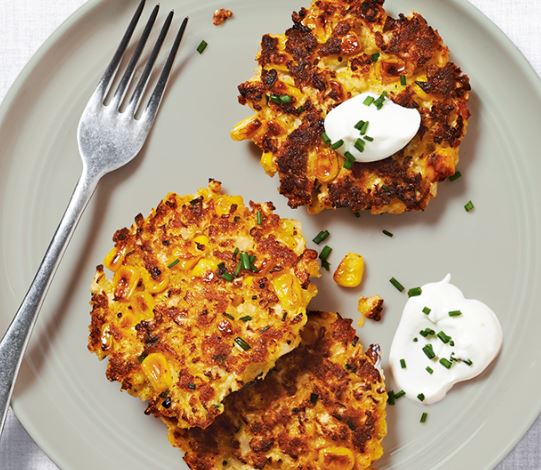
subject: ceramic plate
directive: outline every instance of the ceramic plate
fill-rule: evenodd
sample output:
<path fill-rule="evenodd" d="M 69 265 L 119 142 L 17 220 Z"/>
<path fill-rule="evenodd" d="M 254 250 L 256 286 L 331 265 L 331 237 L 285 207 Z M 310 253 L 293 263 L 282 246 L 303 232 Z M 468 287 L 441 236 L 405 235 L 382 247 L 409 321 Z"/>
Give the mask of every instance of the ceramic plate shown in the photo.
<path fill-rule="evenodd" d="M 73 238 L 44 305 L 19 378 L 13 403 L 15 412 L 34 439 L 61 468 L 79 470 L 102 468 L 156 469 L 185 468 L 179 451 L 169 446 L 164 428 L 156 419 L 143 415 L 144 405 L 104 379 L 104 365 L 86 350 L 90 284 L 94 269 L 111 246 L 114 230 L 131 224 L 136 213 L 146 214 L 169 190 L 187 194 L 206 184 L 209 177 L 221 180 L 228 191 L 258 201 L 274 200 L 281 215 L 300 219 L 308 239 L 324 228 L 332 231 L 333 264 L 348 250 L 364 254 L 368 270 L 361 290 L 345 292 L 325 273 L 313 308 L 337 310 L 356 320 L 356 300 L 361 295 L 382 294 L 387 306 L 382 323 L 369 322 L 358 332 L 364 344 L 379 342 L 386 354 L 406 298 L 387 282 L 392 275 L 409 287 L 440 279 L 449 272 L 467 296 L 483 300 L 497 312 L 505 333 L 502 353 L 489 370 L 473 382 L 455 387 L 444 402 L 428 407 L 429 419 L 424 425 L 418 422 L 424 407 L 405 398 L 389 409 L 389 434 L 385 441 L 385 457 L 378 463 L 378 469 L 424 469 L 491 468 L 515 445 L 540 411 L 541 403 L 529 392 L 541 388 L 538 333 L 541 329 L 540 251 L 541 161 L 539 157 L 539 116 L 541 88 L 538 78 L 515 48 L 485 17 L 463 0 L 388 0 L 387 7 L 392 13 L 420 11 L 442 35 L 458 63 L 472 80 L 471 127 L 461 150 L 461 180 L 440 184 L 439 195 L 424 213 L 356 218 L 345 210 L 309 217 L 303 209 L 291 210 L 276 190 L 278 180 L 267 177 L 258 165 L 258 153 L 250 144 L 231 141 L 228 129 L 250 111 L 237 103 L 235 86 L 252 75 L 261 34 L 282 31 L 291 24 L 290 12 L 308 2 L 284 0 L 162 0 L 162 16 L 174 6 L 179 16 L 190 15 L 190 23 L 169 91 L 147 146 L 136 161 L 102 181 Z M 81 170 L 75 135 L 79 117 L 134 10 L 135 1 L 99 1 L 88 2 L 49 40 L 23 72 L 3 105 L 0 117 L 0 328 L 5 328 L 23 296 L 66 205 Z M 231 7 L 236 17 L 218 29 L 211 24 L 212 11 L 220 7 Z M 202 38 L 210 44 L 202 56 L 194 51 Z M 463 207 L 471 198 L 476 209 L 468 214 Z M 394 239 L 381 234 L 382 228 L 395 233 Z"/>

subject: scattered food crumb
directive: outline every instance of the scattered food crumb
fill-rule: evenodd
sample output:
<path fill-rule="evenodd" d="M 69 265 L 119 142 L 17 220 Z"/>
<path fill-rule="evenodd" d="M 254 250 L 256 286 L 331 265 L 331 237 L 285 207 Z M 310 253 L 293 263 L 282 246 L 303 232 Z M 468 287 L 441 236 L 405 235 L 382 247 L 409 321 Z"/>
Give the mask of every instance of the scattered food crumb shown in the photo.
<path fill-rule="evenodd" d="M 213 19 L 213 24 L 217 26 L 222 24 L 234 14 L 231 10 L 220 8 L 214 12 Z"/>
<path fill-rule="evenodd" d="M 364 324 L 364 317 L 368 318 L 375 321 L 380 321 L 382 313 L 384 300 L 380 296 L 376 295 L 371 297 L 361 297 L 358 302 L 358 311 L 364 316 L 361 320 Z"/>

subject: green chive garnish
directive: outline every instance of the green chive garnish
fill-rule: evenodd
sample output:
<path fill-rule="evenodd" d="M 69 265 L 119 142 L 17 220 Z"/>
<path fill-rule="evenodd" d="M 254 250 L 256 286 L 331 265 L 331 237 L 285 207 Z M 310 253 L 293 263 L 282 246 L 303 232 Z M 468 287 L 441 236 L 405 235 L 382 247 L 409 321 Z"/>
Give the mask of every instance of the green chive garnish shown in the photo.
<path fill-rule="evenodd" d="M 242 252 L 240 255 L 240 260 L 242 264 L 242 268 L 245 270 L 250 270 L 252 266 L 250 261 L 250 257 L 248 253 Z"/>
<path fill-rule="evenodd" d="M 428 414 L 429 413 L 423 412 L 421 416 L 420 421 L 421 423 L 425 423 L 427 419 L 428 415 Z"/>
<path fill-rule="evenodd" d="M 321 135 L 322 140 L 327 144 L 331 144 L 331 140 L 326 133 L 327 132 L 323 132 Z"/>
<path fill-rule="evenodd" d="M 196 389 L 196 385 L 193 383 L 188 383 L 187 385 L 189 389 L 194 390 Z"/>
<path fill-rule="evenodd" d="M 455 345 L 455 343 L 452 339 L 449 344 L 450 346 L 454 347 Z"/>
<path fill-rule="evenodd" d="M 314 405 L 316 404 L 319 397 L 318 398 L 318 394 L 314 393 L 311 393 L 310 398 L 310 402 Z"/>
<path fill-rule="evenodd" d="M 244 322 L 246 322 L 252 320 L 252 317 L 248 315 L 241 317 L 238 319 Z"/>
<path fill-rule="evenodd" d="M 359 129 L 361 135 L 365 135 L 368 129 L 369 123 L 369 121 L 364 121 L 362 125 Z"/>
<path fill-rule="evenodd" d="M 418 296 L 421 295 L 422 291 L 421 287 L 416 287 L 408 290 L 408 297 Z"/>
<path fill-rule="evenodd" d="M 330 263 L 328 261 L 324 260 L 322 260 L 321 263 L 322 268 L 323 268 L 328 271 L 330 271 Z"/>
<path fill-rule="evenodd" d="M 474 209 L 474 205 L 471 200 L 464 205 L 464 209 L 468 212 L 472 211 Z"/>
<path fill-rule="evenodd" d="M 395 398 L 393 390 L 389 390 L 391 391 L 388 391 L 388 398 L 387 403 L 390 405 L 394 405 L 395 403 Z"/>
<path fill-rule="evenodd" d="M 344 162 L 343 167 L 347 169 L 351 169 L 353 165 L 353 164 L 356 160 L 354 156 L 348 151 L 347 150 L 344 154 L 345 159 Z"/>
<path fill-rule="evenodd" d="M 381 231 L 383 232 L 382 233 L 389 237 L 393 237 L 395 235 L 389 231 L 385 229 Z"/>
<path fill-rule="evenodd" d="M 435 331 L 433 329 L 429 328 L 425 328 L 425 329 L 420 331 L 419 334 L 425 338 L 429 336 L 435 335 Z"/>
<path fill-rule="evenodd" d="M 180 261 L 181 260 L 177 259 L 175 260 L 168 265 L 167 267 L 170 269 L 177 265 Z"/>
<path fill-rule="evenodd" d="M 451 362 L 445 358 L 441 358 L 439 361 L 445 368 L 450 369 L 452 365 L 452 362 Z"/>
<path fill-rule="evenodd" d="M 387 95 L 387 92 L 384 91 L 374 102 L 374 104 L 378 110 L 382 110 L 380 109 L 382 108 Z"/>
<path fill-rule="evenodd" d="M 234 341 L 239 346 L 245 351 L 247 351 L 251 349 L 251 347 L 245 340 L 240 337 L 236 337 Z"/>
<path fill-rule="evenodd" d="M 364 139 L 369 142 L 373 142 L 374 140 L 374 138 L 370 136 L 366 136 L 365 134 Z"/>
<path fill-rule="evenodd" d="M 449 311 L 448 314 L 451 317 L 456 317 L 462 315 L 462 312 L 459 310 L 452 310 L 454 311 Z"/>
<path fill-rule="evenodd" d="M 291 101 L 291 97 L 287 95 L 277 95 L 273 94 L 269 96 L 269 100 L 274 103 L 279 105 L 284 104 L 289 104 Z"/>
<path fill-rule="evenodd" d="M 425 306 L 422 310 L 423 313 L 427 315 L 431 312 L 431 309 L 429 307 Z"/>
<path fill-rule="evenodd" d="M 406 81 L 406 77 L 403 75 L 400 76 L 400 81 L 401 85 L 406 86 L 407 82 Z"/>
<path fill-rule="evenodd" d="M 365 123 L 367 121 L 361 120 L 354 126 L 355 129 L 360 130 L 361 130 L 361 129 Z"/>
<path fill-rule="evenodd" d="M 424 401 L 425 399 L 425 397 L 423 393 L 421 393 L 417 395 L 417 397 L 420 401 Z"/>
<path fill-rule="evenodd" d="M 449 181 L 454 181 L 460 178 L 462 175 L 460 171 L 457 171 L 447 179 L 449 179 Z"/>
<path fill-rule="evenodd" d="M 227 281 L 229 281 L 230 282 L 234 280 L 234 276 L 231 274 L 227 272 L 225 272 L 221 274 L 221 277 Z"/>
<path fill-rule="evenodd" d="M 407 368 L 406 363 L 407 362 L 403 359 L 400 359 L 400 364 L 402 369 L 406 369 Z"/>
<path fill-rule="evenodd" d="M 202 40 L 197 47 L 197 49 L 196 49 L 199 54 L 202 54 L 206 48 L 207 48 L 208 44 L 205 40 Z"/>
<path fill-rule="evenodd" d="M 262 223 L 262 216 L 261 211 L 258 210 L 256 214 L 256 221 L 258 225 L 261 225 Z"/>
<path fill-rule="evenodd" d="M 242 266 L 242 264 L 240 260 L 239 260 L 233 273 L 236 278 L 240 273 Z"/>
<path fill-rule="evenodd" d="M 377 62 L 378 58 L 379 60 L 380 54 L 381 53 L 377 52 L 371 55 L 371 59 L 372 63 Z"/>
<path fill-rule="evenodd" d="M 319 256 L 319 257 L 322 261 L 326 261 L 330 255 L 332 251 L 332 248 L 327 245 L 322 249 L 322 250 Z"/>
<path fill-rule="evenodd" d="M 354 146 L 359 152 L 363 152 L 364 151 L 365 143 L 362 139 L 361 140 L 360 138 L 355 141 Z"/>
<path fill-rule="evenodd" d="M 405 391 L 404 390 L 400 390 L 399 392 L 394 393 L 394 396 L 395 400 L 400 398 L 406 395 Z"/>
<path fill-rule="evenodd" d="M 261 331 L 259 332 L 263 333 L 269 330 L 271 328 L 269 327 L 271 326 L 267 325 L 259 330 Z"/>
<path fill-rule="evenodd" d="M 235 259 L 239 252 L 240 251 L 238 247 L 236 247 L 233 253 L 233 259 Z"/>
<path fill-rule="evenodd" d="M 433 370 L 431 367 L 427 366 L 425 369 L 429 374 L 433 374 L 434 371 Z"/>
<path fill-rule="evenodd" d="M 442 331 L 441 331 L 437 333 L 437 336 L 443 343 L 448 344 L 451 339 L 451 337 L 447 335 Z"/>
<path fill-rule="evenodd" d="M 418 342 L 418 338 L 416 337 L 414 337 L 413 340 L 413 342 Z"/>
<path fill-rule="evenodd" d="M 322 230 L 324 231 L 320 231 L 313 239 L 313 242 L 319 245 L 319 244 L 325 240 L 330 236 L 330 232 L 326 230 Z"/>
<path fill-rule="evenodd" d="M 433 350 L 433 348 L 431 344 L 426 344 L 422 349 L 426 356 L 430 359 L 432 359 L 436 357 L 436 355 Z"/>
<path fill-rule="evenodd" d="M 375 99 L 371 96 L 367 96 L 364 100 L 363 103 L 364 105 L 369 106 L 373 103 Z"/>
<path fill-rule="evenodd" d="M 466 359 L 461 361 L 463 362 L 469 366 L 472 366 L 473 365 L 473 361 L 470 359 Z"/>
<path fill-rule="evenodd" d="M 344 143 L 345 142 L 341 139 L 331 145 L 331 147 L 334 151 L 335 150 L 341 147 Z"/>
<path fill-rule="evenodd" d="M 388 281 L 395 287 L 395 288 L 401 292 L 403 292 L 405 288 L 404 287 L 400 282 L 393 277 Z"/>
<path fill-rule="evenodd" d="M 223 315 L 228 318 L 232 320 L 236 319 L 230 314 L 226 312 L 224 312 Z"/>

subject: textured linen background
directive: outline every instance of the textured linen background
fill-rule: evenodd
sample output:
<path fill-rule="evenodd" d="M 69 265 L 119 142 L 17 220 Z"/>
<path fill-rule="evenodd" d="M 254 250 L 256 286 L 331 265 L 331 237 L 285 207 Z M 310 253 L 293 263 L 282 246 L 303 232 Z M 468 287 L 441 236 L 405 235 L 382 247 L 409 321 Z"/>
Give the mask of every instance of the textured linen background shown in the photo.
<path fill-rule="evenodd" d="M 63 21 L 80 6 L 85 3 L 85 0 L 0 0 L 0 101 L 4 96 L 22 68 L 41 44 L 57 27 Z M 541 19 L 541 0 L 469 0 L 497 24 L 511 39 L 531 62 L 537 72 L 541 77 L 541 31 L 538 24 Z M 10 413 L 0 442 L 0 470 L 57 470 L 57 468 L 33 442 L 12 413 Z M 517 446 L 497 468 L 497 470 L 541 470 L 541 418 L 539 418 Z"/>

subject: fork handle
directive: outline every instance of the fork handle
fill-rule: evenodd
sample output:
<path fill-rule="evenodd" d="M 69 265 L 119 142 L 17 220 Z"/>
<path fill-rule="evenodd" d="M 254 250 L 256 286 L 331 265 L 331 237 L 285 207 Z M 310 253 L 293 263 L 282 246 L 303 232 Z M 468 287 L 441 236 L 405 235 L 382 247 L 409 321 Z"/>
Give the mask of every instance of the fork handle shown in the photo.
<path fill-rule="evenodd" d="M 99 176 L 90 174 L 85 168 L 78 182 L 66 210 L 45 254 L 34 278 L 17 312 L 0 343 L 0 435 L 3 428 L 15 381 L 32 330 L 51 281 L 64 252 L 77 224 L 99 181 Z"/>

